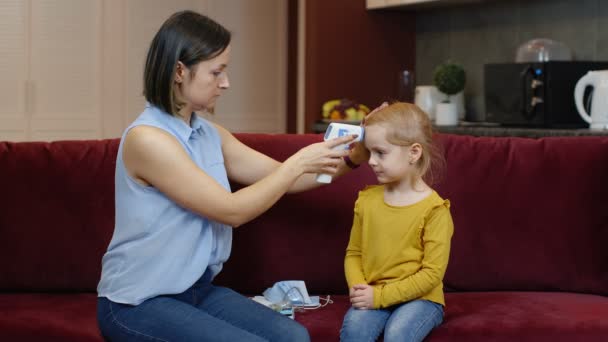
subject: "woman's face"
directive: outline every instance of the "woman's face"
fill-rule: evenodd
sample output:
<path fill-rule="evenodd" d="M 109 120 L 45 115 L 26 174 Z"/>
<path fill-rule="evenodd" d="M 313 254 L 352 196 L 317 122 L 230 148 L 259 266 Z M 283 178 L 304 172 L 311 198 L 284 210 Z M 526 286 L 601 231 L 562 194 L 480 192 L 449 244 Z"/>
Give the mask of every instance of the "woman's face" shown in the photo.
<path fill-rule="evenodd" d="M 226 70 L 229 62 L 231 49 L 229 44 L 221 54 L 209 60 L 202 61 L 190 68 L 188 68 L 180 62 L 178 63 L 175 80 L 177 84 L 176 91 L 177 98 L 186 104 L 180 113 L 188 115 L 193 111 L 202 111 L 212 109 L 215 105 L 216 100 L 220 96 L 222 91 L 229 88 L 229 82 Z"/>

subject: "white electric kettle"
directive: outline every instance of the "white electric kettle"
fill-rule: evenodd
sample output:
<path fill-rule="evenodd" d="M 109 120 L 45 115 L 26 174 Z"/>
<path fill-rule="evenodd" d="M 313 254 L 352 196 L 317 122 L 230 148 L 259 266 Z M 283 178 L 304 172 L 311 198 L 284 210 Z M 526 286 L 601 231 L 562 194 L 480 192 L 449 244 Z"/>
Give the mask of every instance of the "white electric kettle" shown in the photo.
<path fill-rule="evenodd" d="M 597 71 L 590 71 L 577 82 L 574 92 L 574 98 L 577 109 L 581 117 L 590 124 L 590 128 L 595 129 L 608 129 L 608 70 L 601 70 Z M 588 114 L 583 103 L 583 97 L 585 89 L 590 86 L 594 88 L 590 108 L 591 114 Z"/>

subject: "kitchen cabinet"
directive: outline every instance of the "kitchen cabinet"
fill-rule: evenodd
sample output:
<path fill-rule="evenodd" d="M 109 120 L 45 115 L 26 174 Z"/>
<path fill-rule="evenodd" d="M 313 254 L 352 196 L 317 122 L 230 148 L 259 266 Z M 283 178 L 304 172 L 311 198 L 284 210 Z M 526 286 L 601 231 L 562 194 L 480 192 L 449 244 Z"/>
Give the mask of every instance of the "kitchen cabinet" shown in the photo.
<path fill-rule="evenodd" d="M 335 99 L 346 98 L 373 108 L 386 101 L 399 97 L 399 77 L 404 70 L 414 70 L 415 25 L 414 14 L 403 11 L 393 11 L 379 15 L 370 15 L 361 2 L 350 0 L 333 0 L 329 1 L 313 0 L 299 2 L 299 13 L 301 17 L 298 42 L 302 44 L 297 50 L 299 54 L 297 60 L 298 69 L 290 75 L 295 77 L 293 96 L 295 105 L 291 108 L 297 110 L 298 128 L 296 132 L 305 133 L 313 132 L 316 121 L 322 118 L 322 106 L 327 101 Z M 318 23 L 331 23 L 327 25 Z"/>
<path fill-rule="evenodd" d="M 436 131 L 449 134 L 480 136 L 505 137 L 514 137 L 537 138 L 549 137 L 568 136 L 608 136 L 608 130 L 594 130 L 585 128 L 575 129 L 543 128 L 521 127 L 502 127 L 497 125 L 493 126 L 484 125 L 476 126 L 473 122 L 467 125 L 457 126 L 439 126 L 435 127 Z"/>
<path fill-rule="evenodd" d="M 101 116 L 100 103 L 101 0 L 93 1 L 67 0 L 62 1 L 40 0 L 31 1 L 15 0 L 3 0 L 0 4 L 0 46 L 3 52 L 0 56 L 0 71 L 2 78 L 0 85 L 0 140 L 50 140 L 60 136 L 65 139 L 94 138 L 99 137 Z"/>
<path fill-rule="evenodd" d="M 367 0 L 366 3 L 366 8 L 369 9 L 382 8 L 386 6 L 386 1 L 388 0 Z"/>
<path fill-rule="evenodd" d="M 473 3 L 477 3 L 485 1 L 483 0 L 367 0 L 366 5 L 367 9 L 387 9 L 391 8 L 398 9 L 407 9 L 428 8 L 452 5 L 456 4 Z"/>
<path fill-rule="evenodd" d="M 385 0 L 387 6 L 409 6 L 418 4 L 427 3 L 439 2 L 441 0 Z"/>
<path fill-rule="evenodd" d="M 1 0 L 0 5 L 0 124 L 0 141 L 45 141 L 75 139 L 94 139 L 119 137 L 127 126 L 144 108 L 142 76 L 146 54 L 151 40 L 163 21 L 176 11 L 188 9 L 203 13 L 218 21 L 233 32 L 232 51 L 229 73 L 231 86 L 218 102 L 214 116 L 207 117 L 234 132 L 285 133 L 287 12 L 284 0 L 153 0 Z"/>

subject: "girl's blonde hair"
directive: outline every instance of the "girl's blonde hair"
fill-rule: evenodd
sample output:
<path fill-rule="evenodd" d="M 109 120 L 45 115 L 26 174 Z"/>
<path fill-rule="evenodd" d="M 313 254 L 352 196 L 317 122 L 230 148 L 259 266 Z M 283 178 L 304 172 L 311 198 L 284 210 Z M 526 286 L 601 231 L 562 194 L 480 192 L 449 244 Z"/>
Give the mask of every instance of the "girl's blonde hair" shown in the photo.
<path fill-rule="evenodd" d="M 439 180 L 440 175 L 444 168 L 445 162 L 441 148 L 433 140 L 433 127 L 428 115 L 416 105 L 410 103 L 400 102 L 395 102 L 367 117 L 365 123 L 366 126 L 381 125 L 387 129 L 387 134 L 386 138 L 389 143 L 399 146 L 410 146 L 416 143 L 420 144 L 422 148 L 422 152 L 421 156 L 416 163 L 417 176 L 423 178 L 428 184 L 432 184 Z"/>

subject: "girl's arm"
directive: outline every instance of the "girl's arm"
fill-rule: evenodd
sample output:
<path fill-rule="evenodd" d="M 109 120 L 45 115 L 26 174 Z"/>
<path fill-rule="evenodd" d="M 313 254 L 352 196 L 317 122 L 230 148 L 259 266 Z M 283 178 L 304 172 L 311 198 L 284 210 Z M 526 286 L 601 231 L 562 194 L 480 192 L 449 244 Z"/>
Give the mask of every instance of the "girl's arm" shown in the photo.
<path fill-rule="evenodd" d="M 434 209 L 425 225 L 423 234 L 424 256 L 422 260 L 422 268 L 417 272 L 401 281 L 383 285 L 382 287 L 374 286 L 374 308 L 384 308 L 396 304 L 416 299 L 427 293 L 440 284 L 443 280 L 444 275 L 447 268 L 450 250 L 450 243 L 453 232 L 453 224 L 449 209 L 449 205 L 447 203 Z"/>
<path fill-rule="evenodd" d="M 232 194 L 224 188 L 197 166 L 175 138 L 161 129 L 149 126 L 137 126 L 128 131 L 123 144 L 123 159 L 130 176 L 143 185 L 150 185 L 156 188 L 179 205 L 209 219 L 236 227 L 256 217 L 271 207 L 295 182 L 302 174 L 322 172 L 333 173 L 338 159 L 344 155 L 346 151 L 331 151 L 332 146 L 350 141 L 353 137 L 344 137 L 331 141 L 310 145 L 302 149 L 263 177 L 258 168 L 253 171 L 259 181 Z M 226 162 L 229 166 L 236 156 L 232 154 Z M 238 171 L 231 170 L 241 175 L 247 174 L 247 170 Z M 245 156 L 251 164 L 255 158 Z"/>
<path fill-rule="evenodd" d="M 363 271 L 361 247 L 362 233 L 362 221 L 360 205 L 360 199 L 357 199 L 355 205 L 353 225 L 351 230 L 349 243 L 346 250 L 346 254 L 344 264 L 346 278 L 349 289 L 352 289 L 354 285 L 367 284 Z"/>

